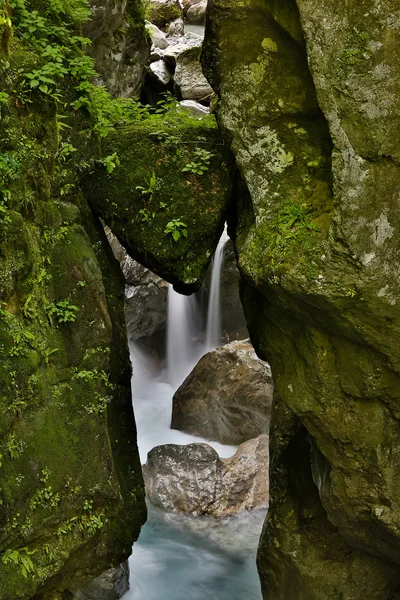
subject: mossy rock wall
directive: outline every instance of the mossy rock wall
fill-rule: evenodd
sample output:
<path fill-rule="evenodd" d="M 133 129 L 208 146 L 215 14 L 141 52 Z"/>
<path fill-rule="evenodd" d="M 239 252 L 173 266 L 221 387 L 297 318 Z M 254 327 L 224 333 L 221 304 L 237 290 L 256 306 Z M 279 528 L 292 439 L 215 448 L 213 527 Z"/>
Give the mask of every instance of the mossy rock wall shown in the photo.
<path fill-rule="evenodd" d="M 67 109 L 76 98 L 71 81 L 66 78 L 59 90 L 64 104 L 37 90 L 27 91 L 23 76 L 42 64 L 36 54 L 15 39 L 9 61 L 2 61 L 0 75 L 1 105 L 0 278 L 0 600 L 28 599 L 37 594 L 51 594 L 79 588 L 108 568 L 126 559 L 146 517 L 143 486 L 131 397 L 131 375 L 123 308 L 124 282 L 98 219 L 92 213 L 78 185 L 80 170 L 91 156 L 98 157 L 99 147 L 95 137 L 90 137 L 91 122 L 83 112 Z M 60 157 L 63 142 L 75 146 L 73 157 Z M 31 6 L 41 11 L 41 3 Z"/>
<path fill-rule="evenodd" d="M 144 121 L 140 124 L 119 129 L 102 142 L 102 156 L 117 155 L 120 163 L 110 174 L 100 162 L 94 171 L 81 182 L 86 197 L 95 211 L 101 216 L 131 256 L 165 279 L 173 283 L 180 291 L 193 291 L 200 287 L 222 231 L 231 194 L 230 164 L 213 116 L 200 120 L 182 114 L 180 122 L 178 117 L 169 125 L 167 115 L 166 123 Z M 186 230 L 187 234 L 180 233 L 178 239 L 174 240 L 171 233 L 166 232 L 167 225 L 175 219 L 184 223 L 177 231 Z M 210 154 L 208 165 L 196 154 L 200 149 Z M 195 172 L 200 165 L 206 166 L 204 172 Z M 152 190 L 150 180 L 153 176 L 155 184 Z"/>
<path fill-rule="evenodd" d="M 271 363 L 278 393 L 312 437 L 325 465 L 323 478 L 319 478 L 315 455 L 303 455 L 303 461 L 310 461 L 322 506 L 326 512 L 326 540 L 332 525 L 351 547 L 389 562 L 400 562 L 399 445 L 399 276 L 399 232 L 398 196 L 400 183 L 399 138 L 399 85 L 400 53 L 397 40 L 399 26 L 398 11 L 395 2 L 364 0 L 360 3 L 302 0 L 284 2 L 248 0 L 237 5 L 227 0 L 213 0 L 210 9 L 202 64 L 219 97 L 218 121 L 233 150 L 242 178 L 238 207 L 230 220 L 243 281 L 243 301 L 251 336 L 259 355 Z M 259 565 L 266 598 L 286 598 L 284 590 L 272 585 L 272 578 L 287 575 L 289 550 L 270 534 L 261 540 Z M 289 514 L 273 506 L 271 517 L 277 527 L 289 527 Z M 305 553 L 298 552 L 299 590 L 305 578 Z M 303 538 L 304 552 L 311 543 Z M 315 563 L 323 559 L 315 554 Z"/>

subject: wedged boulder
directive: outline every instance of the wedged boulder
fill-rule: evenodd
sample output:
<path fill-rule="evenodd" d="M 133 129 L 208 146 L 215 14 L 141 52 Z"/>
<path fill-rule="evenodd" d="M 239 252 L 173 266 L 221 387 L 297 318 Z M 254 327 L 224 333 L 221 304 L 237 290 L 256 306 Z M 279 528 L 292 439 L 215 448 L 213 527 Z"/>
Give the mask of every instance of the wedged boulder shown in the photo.
<path fill-rule="evenodd" d="M 150 0 L 147 6 L 146 12 L 148 20 L 159 28 L 164 29 L 172 22 L 179 18 L 183 17 L 182 9 L 178 0 Z"/>
<path fill-rule="evenodd" d="M 268 432 L 273 394 L 273 382 L 269 365 L 258 358 L 251 344 L 247 340 L 232 342 L 206 354 L 201 359 L 174 395 L 172 413 L 172 428 L 230 445 L 239 444 L 249 439 Z"/>
<path fill-rule="evenodd" d="M 252 340 L 259 355 L 270 362 L 279 395 L 298 417 L 321 452 L 312 458 L 314 476 L 327 518 L 320 526 L 319 536 L 329 544 L 330 528 L 334 526 L 347 544 L 362 553 L 366 571 L 369 555 L 400 564 L 399 428 L 400 384 L 400 279 L 397 274 L 400 252 L 398 193 L 400 181 L 399 133 L 400 129 L 399 79 L 390 75 L 400 71 L 400 50 L 397 43 L 398 25 L 391 0 L 364 0 L 362 12 L 343 0 L 303 0 L 281 3 L 269 0 L 262 5 L 256 0 L 232 7 L 230 0 L 214 0 L 210 5 L 203 62 L 208 78 L 219 95 L 219 122 L 232 147 L 240 173 L 238 211 L 235 215 L 235 245 L 243 281 L 242 298 Z M 293 548 L 281 544 L 282 583 L 290 577 L 288 565 Z M 284 591 L 267 592 L 273 577 L 272 570 L 265 582 L 264 598 L 286 598 Z M 291 513 L 278 513 L 276 527 L 286 528 Z M 304 554 L 312 543 L 305 536 L 302 540 Z M 324 558 L 315 556 L 315 566 L 324 567 Z M 298 572 L 299 584 L 307 577 L 304 570 Z M 274 519 L 276 507 L 272 504 L 270 516 Z M 343 587 L 344 598 L 352 594 Z M 268 560 L 268 545 L 262 560 Z"/>
<path fill-rule="evenodd" d="M 206 514 L 218 517 L 224 517 L 248 510 L 268 507 L 268 435 L 262 435 L 241 445 L 233 457 L 226 459 L 220 459 L 216 451 L 208 444 L 193 444 L 182 446 L 170 444 L 153 448 L 148 455 L 147 462 L 143 469 L 147 497 L 154 504 L 168 510 L 196 515 Z"/>
<path fill-rule="evenodd" d="M 108 570 L 87 585 L 82 589 L 72 594 L 71 600 L 119 600 L 129 589 L 129 574 L 130 576 L 128 560 L 119 566 Z"/>
<path fill-rule="evenodd" d="M 200 62 L 200 48 L 193 47 L 179 54 L 176 58 L 176 68 L 174 76 L 174 81 L 180 92 L 183 99 L 189 99 L 198 101 L 209 102 L 213 94 L 213 90 L 204 76 Z"/>
<path fill-rule="evenodd" d="M 205 21 L 207 9 L 207 0 L 203 0 L 191 6 L 190 6 L 186 13 L 186 18 L 188 22 L 193 23 L 204 23 Z"/>
<path fill-rule="evenodd" d="M 200 51 L 203 42 L 203 38 L 201 36 L 191 32 L 187 32 L 184 36 L 173 38 L 169 38 L 169 46 L 165 51 L 163 57 L 165 61 L 173 67 L 175 67 L 179 56 L 191 48 L 198 48 L 199 50 L 197 59 L 199 63 Z"/>
<path fill-rule="evenodd" d="M 230 159 L 225 154 L 214 119 L 210 115 L 201 120 L 173 110 L 159 119 L 150 118 L 137 125 L 126 126 L 107 136 L 102 143 L 104 157 L 117 155 L 120 163 L 110 174 L 101 162 L 97 162 L 92 173 L 83 178 L 81 184 L 87 198 L 95 211 L 99 213 L 132 257 L 185 292 L 195 291 L 201 284 L 222 229 L 231 192 Z M 194 173 L 189 164 L 197 160 L 195 153 L 200 147 L 215 155 L 211 159 L 205 176 Z"/>
<path fill-rule="evenodd" d="M 83 34 L 93 41 L 86 52 L 95 59 L 96 69 L 100 76 L 97 83 L 105 86 L 114 96 L 133 97 L 138 97 L 145 75 L 145 68 L 149 58 L 150 46 L 144 27 L 141 4 L 139 0 L 133 0 L 129 2 L 122 0 L 89 0 L 91 12 L 91 20 L 86 23 L 83 28 Z"/>

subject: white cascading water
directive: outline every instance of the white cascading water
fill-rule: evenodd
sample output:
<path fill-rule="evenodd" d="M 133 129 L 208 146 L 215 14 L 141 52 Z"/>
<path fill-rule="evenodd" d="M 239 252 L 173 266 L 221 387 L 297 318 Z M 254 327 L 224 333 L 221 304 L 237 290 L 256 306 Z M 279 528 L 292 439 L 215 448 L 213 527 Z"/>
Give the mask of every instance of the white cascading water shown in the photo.
<path fill-rule="evenodd" d="M 195 342 L 199 334 L 199 326 L 200 318 L 199 311 L 195 296 L 185 296 L 175 292 L 172 285 L 169 283 L 168 292 L 167 338 L 167 357 L 168 379 L 169 384 L 176 390 L 190 372 L 200 357 Z"/>
<path fill-rule="evenodd" d="M 255 511 L 226 519 L 214 519 L 210 517 L 193 517 L 166 512 L 149 505 L 148 520 L 133 548 L 133 553 L 129 560 L 131 571 L 131 589 L 124 596 L 124 600 L 233 600 L 262 600 L 255 558 L 258 541 L 266 511 Z M 213 264 L 209 299 L 206 343 L 199 345 L 201 322 L 198 303 L 194 296 L 184 296 L 177 293 L 169 285 L 168 300 L 167 345 L 167 377 L 161 373 L 155 376 L 152 362 L 132 343 L 131 354 L 134 375 L 132 383 L 132 391 L 138 435 L 138 445 L 142 464 L 146 461 L 148 451 L 155 446 L 169 444 L 209 443 L 222 458 L 234 455 L 236 447 L 224 445 L 170 429 L 172 396 L 203 354 L 217 347 L 221 342 L 221 325 L 220 290 L 224 248 L 227 238 L 226 231 L 218 244 Z"/>
<path fill-rule="evenodd" d="M 228 238 L 226 227 L 220 239 L 216 249 L 212 265 L 211 281 L 207 319 L 205 349 L 205 353 L 213 350 L 221 344 L 221 275 L 223 266 L 224 250 Z"/>

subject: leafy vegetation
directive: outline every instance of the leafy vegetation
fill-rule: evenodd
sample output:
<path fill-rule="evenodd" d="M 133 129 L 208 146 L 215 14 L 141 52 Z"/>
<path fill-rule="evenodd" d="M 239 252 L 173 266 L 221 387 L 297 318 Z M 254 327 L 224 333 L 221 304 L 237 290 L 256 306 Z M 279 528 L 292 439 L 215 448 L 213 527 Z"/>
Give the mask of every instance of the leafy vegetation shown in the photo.
<path fill-rule="evenodd" d="M 188 172 L 199 175 L 203 175 L 209 168 L 211 159 L 216 155 L 202 148 L 198 148 L 193 152 L 194 158 L 191 162 L 188 162 L 182 170 L 182 172 Z"/>
<path fill-rule="evenodd" d="M 187 226 L 181 219 L 173 219 L 167 223 L 164 233 L 171 236 L 176 243 L 183 235 L 186 239 L 188 235 Z"/>
<path fill-rule="evenodd" d="M 70 303 L 69 299 L 65 299 L 56 303 L 49 304 L 46 309 L 48 315 L 50 319 L 55 318 L 58 324 L 66 323 L 71 322 L 75 322 L 77 317 L 78 307 Z"/>

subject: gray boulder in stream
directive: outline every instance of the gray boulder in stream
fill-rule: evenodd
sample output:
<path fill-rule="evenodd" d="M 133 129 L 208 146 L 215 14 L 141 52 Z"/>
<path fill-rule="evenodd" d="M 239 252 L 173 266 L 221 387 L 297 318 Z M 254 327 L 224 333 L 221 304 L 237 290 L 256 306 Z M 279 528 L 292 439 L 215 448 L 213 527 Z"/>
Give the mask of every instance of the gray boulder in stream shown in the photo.
<path fill-rule="evenodd" d="M 226 517 L 246 510 L 266 508 L 268 504 L 268 435 L 262 435 L 241 445 L 233 457 L 226 459 L 220 459 L 216 451 L 207 444 L 174 445 L 170 444 L 155 447 L 149 452 L 147 462 L 143 469 L 147 497 L 153 504 L 167 510 L 195 515 L 207 514 L 216 517 Z"/>
<path fill-rule="evenodd" d="M 239 444 L 268 431 L 273 394 L 273 382 L 269 365 L 257 357 L 251 344 L 247 340 L 232 342 L 206 354 L 201 359 L 174 395 L 172 414 L 172 428 L 227 444 Z"/>
<path fill-rule="evenodd" d="M 129 589 L 129 566 L 128 560 L 117 567 L 109 569 L 91 582 L 86 586 L 73 594 L 73 600 L 119 600 Z"/>

